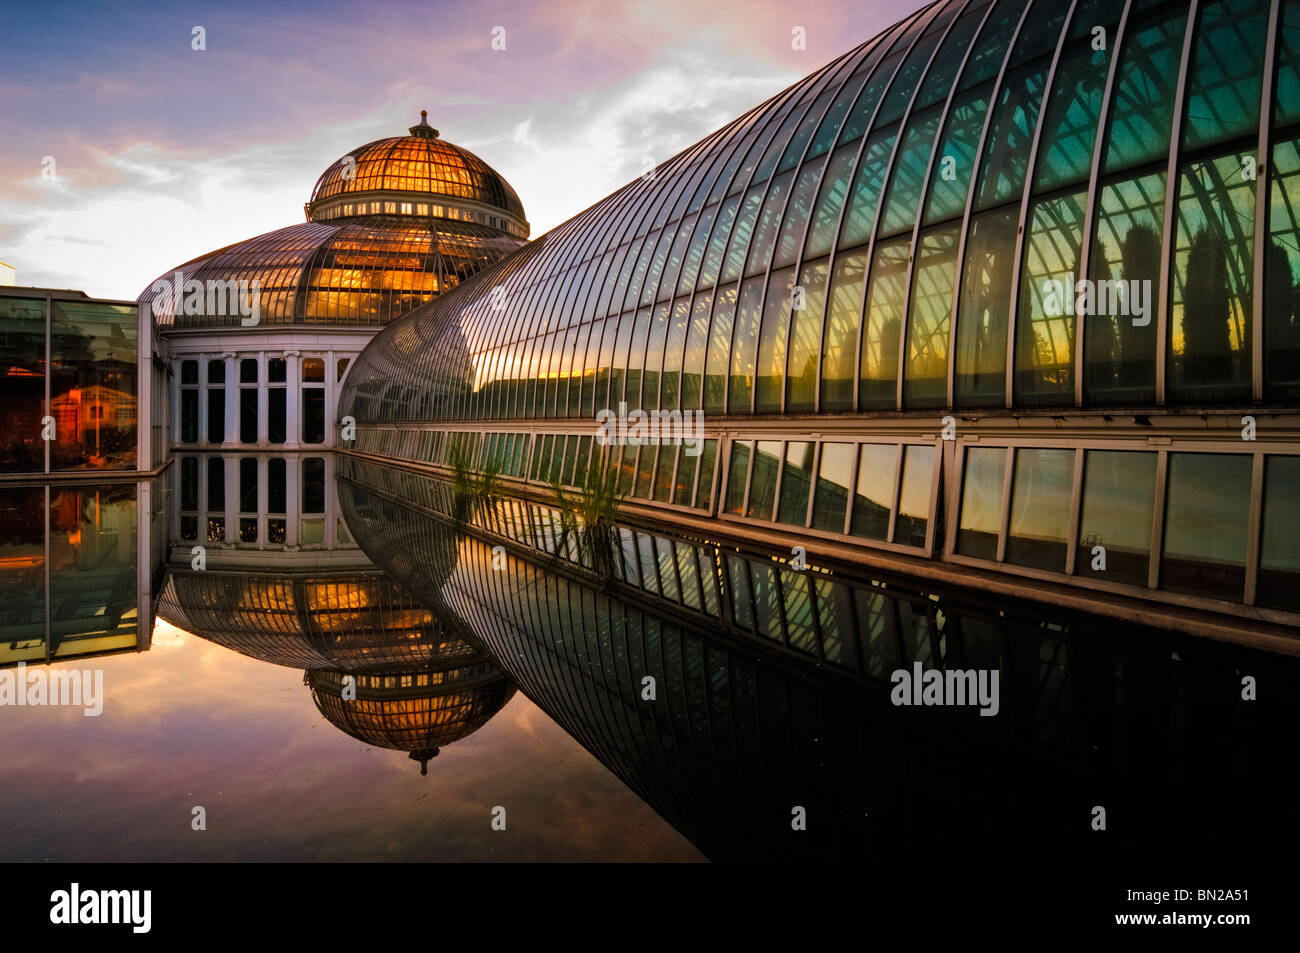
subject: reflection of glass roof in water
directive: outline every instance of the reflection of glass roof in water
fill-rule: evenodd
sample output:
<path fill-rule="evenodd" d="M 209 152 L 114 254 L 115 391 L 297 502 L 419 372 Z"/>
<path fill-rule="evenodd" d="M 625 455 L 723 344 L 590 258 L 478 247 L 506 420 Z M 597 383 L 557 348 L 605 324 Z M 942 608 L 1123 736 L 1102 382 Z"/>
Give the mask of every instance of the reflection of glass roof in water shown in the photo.
<path fill-rule="evenodd" d="M 185 630 L 250 657 L 280 665 L 307 669 L 328 668 L 361 671 L 384 667 L 424 665 L 449 659 L 477 658 L 476 653 L 397 584 L 377 572 L 334 575 L 304 571 L 267 574 L 173 571 L 159 604 L 158 616 Z"/>

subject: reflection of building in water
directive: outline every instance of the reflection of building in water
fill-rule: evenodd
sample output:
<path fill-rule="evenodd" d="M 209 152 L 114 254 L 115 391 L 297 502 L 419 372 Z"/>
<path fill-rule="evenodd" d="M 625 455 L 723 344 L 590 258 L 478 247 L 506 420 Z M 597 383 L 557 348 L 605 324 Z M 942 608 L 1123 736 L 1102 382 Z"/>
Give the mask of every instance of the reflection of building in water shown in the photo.
<path fill-rule="evenodd" d="M 341 730 L 369 744 L 409 752 L 423 770 L 438 749 L 477 730 L 505 705 L 515 690 L 507 678 L 466 641 L 460 623 L 437 616 L 376 567 L 351 538 L 338 506 L 331 454 L 205 454 L 179 457 L 176 466 L 170 579 L 158 609 L 160 616 L 182 629 L 255 659 L 305 670 L 304 679 L 321 714 Z M 201 546 L 203 568 L 196 568 L 194 546 Z M 349 677 L 354 698 L 344 690 Z"/>
<path fill-rule="evenodd" d="M 534 701 L 696 845 L 714 858 L 913 856 L 917 850 L 995 850 L 1052 843 L 1058 860 L 1087 835 L 1092 805 L 1106 805 L 1113 844 L 1178 845 L 1192 829 L 1209 845 L 1296 831 L 1284 758 L 1300 703 L 1300 666 L 1296 660 L 1021 603 L 989 602 L 976 590 L 918 588 L 916 579 L 864 577 L 846 563 L 795 570 L 787 559 L 636 525 L 619 524 L 611 538 L 616 557 L 603 563 L 570 537 L 559 550 L 558 510 L 544 503 L 501 497 L 465 525 L 451 519 L 455 492 L 445 479 L 353 459 L 341 460 L 340 499 L 354 535 L 375 561 L 427 604 L 448 606 Z M 982 718 L 975 708 L 897 707 L 891 703 L 892 673 L 919 663 L 926 669 L 998 671 L 999 714 Z M 1277 686 L 1272 698 L 1241 702 L 1243 671 Z M 794 807 L 807 810 L 807 830 L 791 829 Z M 1204 824 L 1207 805 L 1213 805 L 1215 824 Z"/>
<path fill-rule="evenodd" d="M 84 484 L 48 484 L 0 487 L 0 640 L 0 667 L 24 663 L 50 662 L 145 649 L 150 647 L 155 603 L 164 572 L 164 513 L 157 480 L 132 482 Z"/>
<path fill-rule="evenodd" d="M 157 310 L 156 319 L 169 350 L 173 426 L 168 445 L 178 449 L 253 447 L 281 450 L 330 446 L 334 440 L 338 390 L 351 361 L 376 331 L 395 318 L 449 290 L 480 269 L 513 253 L 530 233 L 521 202 L 506 180 L 471 152 L 446 141 L 423 119 L 405 135 L 377 140 L 350 151 L 322 173 L 304 210 L 308 221 L 242 241 L 180 265 L 160 277 L 159 282 L 196 281 L 203 290 L 215 282 L 222 294 L 201 294 L 177 309 L 171 289 L 159 296 L 154 284 L 140 293 L 139 302 Z M 241 281 L 249 304 L 257 297 L 257 319 L 234 308 L 227 290 Z"/>

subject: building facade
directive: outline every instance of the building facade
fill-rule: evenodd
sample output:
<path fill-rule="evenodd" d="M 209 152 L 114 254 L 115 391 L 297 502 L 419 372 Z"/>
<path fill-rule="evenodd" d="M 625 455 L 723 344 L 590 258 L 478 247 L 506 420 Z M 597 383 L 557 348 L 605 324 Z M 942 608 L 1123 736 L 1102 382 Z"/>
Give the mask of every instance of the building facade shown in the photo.
<path fill-rule="evenodd" d="M 832 557 L 1099 604 L 1211 609 L 1246 625 L 1289 627 L 1300 618 L 1300 544 L 1290 529 L 1300 517 L 1300 355 L 1296 292 L 1300 250 L 1300 4 L 1286 0 L 1033 0 L 946 0 L 931 5 L 829 64 L 448 294 L 391 324 L 369 344 L 351 371 L 338 411 L 358 426 L 350 451 L 437 470 L 457 456 L 501 471 L 507 492 L 544 495 L 552 479 L 578 484 L 592 459 L 619 472 L 628 512 Z M 660 416 L 703 411 L 702 455 L 670 442 L 596 449 L 594 415 L 619 408 Z"/>

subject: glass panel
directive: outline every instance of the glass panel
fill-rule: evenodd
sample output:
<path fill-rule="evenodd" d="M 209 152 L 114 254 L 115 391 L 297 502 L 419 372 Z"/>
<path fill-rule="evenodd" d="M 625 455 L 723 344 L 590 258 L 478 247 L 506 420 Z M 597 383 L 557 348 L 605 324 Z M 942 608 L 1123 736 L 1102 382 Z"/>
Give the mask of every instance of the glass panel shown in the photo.
<path fill-rule="evenodd" d="M 256 443 L 258 439 L 258 390 L 254 388 L 241 388 L 240 393 L 240 442 L 245 443 Z"/>
<path fill-rule="evenodd" d="M 1108 141 L 1103 170 L 1110 172 L 1166 156 L 1168 152 L 1174 102 L 1184 39 L 1186 15 L 1185 11 L 1171 11 L 1161 15 L 1156 22 L 1129 28 L 1115 78 L 1113 99 L 1108 114 Z"/>
<path fill-rule="evenodd" d="M 1275 98 L 1274 126 L 1283 125 L 1300 119 L 1300 3 L 1295 0 L 1285 0 L 1281 8 L 1276 52 L 1277 70 L 1274 94 Z"/>
<path fill-rule="evenodd" d="M 897 130 L 890 130 L 873 134 L 868 140 L 859 164 L 851 192 L 851 199 L 842 225 L 839 247 L 850 248 L 868 240 L 871 236 L 875 218 L 877 202 L 892 151 Z"/>
<path fill-rule="evenodd" d="M 793 312 L 787 378 L 786 412 L 808 412 L 813 410 L 818 386 L 817 363 L 822 334 L 822 321 L 825 310 L 827 262 L 822 261 L 803 265 L 795 292 L 798 296 L 801 290 L 802 309 Z"/>
<path fill-rule="evenodd" d="M 322 443 L 325 438 L 325 391 L 320 388 L 305 388 L 302 392 L 303 401 L 302 412 L 302 440 L 307 443 Z"/>
<path fill-rule="evenodd" d="M 1081 193 L 1042 201 L 1034 209 L 1026 242 L 1020 306 L 1016 337 L 1015 400 L 1024 404 L 1067 404 L 1073 402 L 1073 366 L 1076 300 L 1075 283 L 1087 193 Z"/>
<path fill-rule="evenodd" d="M 812 518 L 812 524 L 815 528 L 836 533 L 843 532 L 854 463 L 855 445 L 847 443 L 822 443 Z"/>
<path fill-rule="evenodd" d="M 1246 153 L 1189 164 L 1180 177 L 1169 347 L 1169 396 L 1178 401 L 1247 400 L 1250 389 L 1250 325 L 1255 193 L 1255 182 L 1241 175 Z"/>
<path fill-rule="evenodd" d="M 1295 491 L 1300 485 L 1300 456 L 1268 456 L 1266 460 L 1261 535 L 1261 547 L 1256 596 L 1257 604 L 1300 612 L 1300 533 L 1295 532 L 1300 523 L 1300 495 Z"/>
<path fill-rule="evenodd" d="M 700 458 L 698 485 L 696 493 L 696 508 L 707 510 L 711 508 L 713 487 L 714 470 L 718 441 L 714 439 L 707 439 L 704 443 L 704 448 Z"/>
<path fill-rule="evenodd" d="M 1104 451 L 1088 450 L 1085 455 L 1080 526 L 1075 569 L 1080 576 L 1145 586 L 1147 582 L 1157 459 L 1157 454 L 1148 452 Z M 1095 547 L 1103 547 L 1103 552 L 1094 553 Z"/>
<path fill-rule="evenodd" d="M 268 442 L 274 444 L 284 443 L 286 438 L 286 388 L 280 387 L 268 388 Z"/>
<path fill-rule="evenodd" d="M 821 376 L 821 410 L 852 410 L 858 333 L 863 305 L 863 283 L 867 253 L 863 250 L 846 255 L 836 255 L 832 271 L 830 297 L 823 349 Z"/>
<path fill-rule="evenodd" d="M 702 389 L 709 334 L 709 322 L 712 305 L 712 295 L 706 292 L 697 295 L 691 307 L 691 319 L 684 356 L 681 384 L 681 409 L 702 409 Z"/>
<path fill-rule="evenodd" d="M 991 560 L 996 559 L 998 539 L 1000 533 L 1002 496 L 1006 455 L 1006 449 L 997 447 L 974 447 L 966 450 L 962 497 L 956 548 L 959 554 Z"/>
<path fill-rule="evenodd" d="M 1053 89 L 1048 101 L 1035 175 L 1035 190 L 1043 191 L 1086 180 L 1091 169 L 1096 129 L 1110 63 L 1109 52 L 1093 50 L 1091 38 L 1077 44 L 1061 57 L 1054 78 Z"/>
<path fill-rule="evenodd" d="M 814 464 L 815 442 L 790 442 L 786 444 L 777 521 L 801 527 L 805 525 Z"/>
<path fill-rule="evenodd" d="M 1161 578 L 1161 588 L 1195 595 L 1241 600 L 1244 586 L 1247 528 L 1251 482 L 1251 458 L 1245 454 L 1170 453 Z"/>
<path fill-rule="evenodd" d="M 887 537 L 890 517 L 895 496 L 895 484 L 899 447 L 892 444 L 863 444 L 860 448 L 856 487 L 854 495 L 851 531 L 854 535 L 884 541 Z"/>
<path fill-rule="evenodd" d="M 304 358 L 302 361 L 302 380 L 305 382 L 324 382 L 325 378 L 325 369 L 324 360 L 320 358 Z"/>
<path fill-rule="evenodd" d="M 138 314 L 135 306 L 109 305 L 97 302 L 51 301 L 49 413 L 55 420 L 55 439 L 50 443 L 50 470 L 97 468 L 128 469 L 136 467 L 137 365 Z M 189 423 L 197 440 L 197 411 Z"/>
<path fill-rule="evenodd" d="M 0 338 L 4 343 L 4 359 L 7 364 L 6 372 L 0 379 L 0 472 L 43 472 L 45 468 L 45 442 L 41 436 L 41 420 L 45 415 L 45 343 L 46 309 L 44 300 L 0 298 Z M 22 497 L 22 492 L 0 497 L 3 507 Z M 40 549 L 43 553 L 43 529 Z"/>
<path fill-rule="evenodd" d="M 810 258 L 826 254 L 831 250 L 856 158 L 857 148 L 854 143 L 839 147 L 832 156 L 822 179 L 822 185 L 810 225 L 804 256 Z"/>
<path fill-rule="evenodd" d="M 880 107 L 875 122 L 881 124 L 894 121 L 902 115 L 909 102 L 937 44 L 941 36 L 940 32 L 934 32 L 916 42 L 908 52 L 906 58 Z"/>
<path fill-rule="evenodd" d="M 758 340 L 758 354 L 755 375 L 755 408 L 758 413 L 780 412 L 785 384 L 786 362 L 786 337 L 790 320 L 795 273 L 793 267 L 771 274 L 763 309 L 762 325 Z"/>
<path fill-rule="evenodd" d="M 54 638 L 53 657 L 59 658 L 137 646 L 140 610 L 138 591 L 136 486 L 129 484 L 88 490 L 84 488 L 50 489 L 49 608 Z M 19 595 L 18 604 L 44 601 Z M 6 629 L 6 645 L 16 634 Z"/>
<path fill-rule="evenodd" d="M 866 330 L 862 342 L 859 402 L 860 409 L 894 408 L 897 401 L 896 389 L 902 312 L 911 247 L 909 238 L 877 246 L 866 304 Z"/>
<path fill-rule="evenodd" d="M 220 443 L 224 441 L 225 429 L 225 393 L 224 388 L 209 388 L 207 396 L 208 403 L 207 410 L 207 442 L 212 443 Z"/>
<path fill-rule="evenodd" d="M 940 110 L 932 110 L 927 116 L 910 119 L 899 153 L 894 161 L 891 180 L 878 235 L 885 236 L 913 228 L 929 162 L 934 153 L 933 147 L 940 117 Z"/>
<path fill-rule="evenodd" d="M 960 226 L 955 223 L 922 236 L 914 271 L 914 279 L 907 330 L 907 352 L 904 379 L 904 404 L 909 407 L 946 406 L 949 333 Z"/>
<path fill-rule="evenodd" d="M 1300 294 L 1296 279 L 1300 272 L 1300 140 L 1293 140 L 1275 145 L 1270 170 L 1270 243 L 1267 251 L 1266 268 L 1264 362 L 1266 396 L 1277 399 L 1300 397 Z"/>
<path fill-rule="evenodd" d="M 287 367 L 285 358 L 272 358 L 267 361 L 268 375 L 268 382 L 273 383 L 284 383 L 287 379 Z"/>
<path fill-rule="evenodd" d="M 916 110 L 922 109 L 948 96 L 970 42 L 984 17 L 985 9 L 980 8 L 964 13 L 944 38 L 942 47 L 930 65 L 912 108 Z"/>
<path fill-rule="evenodd" d="M 225 507 L 225 461 L 219 456 L 210 456 L 208 460 L 207 487 L 207 511 L 212 512 L 223 512 Z"/>
<path fill-rule="evenodd" d="M 257 384 L 259 377 L 258 366 L 258 360 L 255 358 L 245 358 L 240 361 L 240 383 Z"/>
<path fill-rule="evenodd" d="M 907 445 L 904 449 L 902 481 L 894 542 L 905 545 L 917 547 L 925 547 L 930 510 L 931 492 L 935 468 L 936 450 L 932 445 Z"/>
<path fill-rule="evenodd" d="M 996 7 L 989 15 L 982 29 L 962 74 L 960 88 L 965 90 L 992 78 L 1000 71 L 1006 55 L 1007 47 L 1024 11 L 1024 4 L 1015 0 L 999 0 Z"/>
<path fill-rule="evenodd" d="M 1006 335 L 1011 305 L 1011 275 L 1018 221 L 1016 210 L 1010 209 L 984 213 L 973 220 L 965 251 L 956 342 L 954 403 L 959 406 L 1002 406 L 1005 402 Z"/>
<path fill-rule="evenodd" d="M 1075 451 L 1062 449 L 1020 449 L 1016 451 L 1011 503 L 1009 537 L 1006 553 L 1007 561 L 1015 564 L 1064 572 L 1070 513 Z"/>
<path fill-rule="evenodd" d="M 1046 67 L 1042 66 L 1007 78 L 998 105 L 991 118 L 991 125 L 976 191 L 976 209 L 983 209 L 1020 195 L 1022 188 L 1046 76 Z M 1031 14 L 1028 23 L 1037 19 Z"/>
<path fill-rule="evenodd" d="M 1258 128 L 1263 59 L 1266 45 L 1269 0 L 1220 0 L 1201 7 L 1200 21 L 1187 82 L 1183 145 L 1186 150 L 1256 133 Z"/>
<path fill-rule="evenodd" d="M 268 476 L 268 499 L 267 510 L 271 513 L 287 513 L 287 495 L 286 462 L 284 458 L 274 457 L 268 460 L 267 470 Z"/>
<path fill-rule="evenodd" d="M 988 106 L 989 88 L 984 88 L 964 95 L 952 108 L 931 176 L 931 189 L 924 219 L 926 225 L 961 215 L 966 207 L 971 176 Z"/>
<path fill-rule="evenodd" d="M 781 461 L 782 445 L 781 441 L 758 441 L 749 495 L 745 516 L 756 519 L 771 520 L 775 501 L 777 473 Z"/>
<path fill-rule="evenodd" d="M 255 458 L 245 457 L 239 459 L 239 511 L 243 513 L 258 513 L 258 462 Z"/>
<path fill-rule="evenodd" d="M 737 297 L 737 287 L 732 285 L 717 292 L 713 311 L 705 375 L 704 396 L 704 409 L 710 414 L 719 414 L 724 411 L 731 349 L 731 341 Z"/>
<path fill-rule="evenodd" d="M 699 457 L 691 455 L 690 448 L 684 446 L 678 456 L 677 471 L 670 502 L 677 505 L 688 506 L 692 505 L 692 494 L 694 490 L 696 471 Z"/>
<path fill-rule="evenodd" d="M 1095 293 L 1095 311 L 1083 320 L 1085 355 L 1085 394 L 1089 404 L 1154 403 L 1157 320 L 1155 290 L 1159 285 L 1166 176 L 1159 172 L 1107 186 L 1100 192 L 1090 267 Z"/>
<path fill-rule="evenodd" d="M 672 486 L 674 466 L 677 454 L 677 446 L 665 443 L 659 447 L 655 476 L 653 498 L 657 502 L 669 502 Z"/>
<path fill-rule="evenodd" d="M 181 389 L 180 424 L 180 442 L 185 443 L 195 443 L 198 439 L 198 391 L 191 388 Z"/>
<path fill-rule="evenodd" d="M 724 505 L 724 512 L 738 515 L 743 512 L 746 486 L 753 441 L 732 441 Z"/>
<path fill-rule="evenodd" d="M 760 277 L 747 280 L 742 287 L 736 311 L 735 328 L 730 354 L 731 364 L 727 409 L 730 414 L 750 413 L 758 331 L 761 317 L 760 304 L 763 295 L 764 283 Z"/>

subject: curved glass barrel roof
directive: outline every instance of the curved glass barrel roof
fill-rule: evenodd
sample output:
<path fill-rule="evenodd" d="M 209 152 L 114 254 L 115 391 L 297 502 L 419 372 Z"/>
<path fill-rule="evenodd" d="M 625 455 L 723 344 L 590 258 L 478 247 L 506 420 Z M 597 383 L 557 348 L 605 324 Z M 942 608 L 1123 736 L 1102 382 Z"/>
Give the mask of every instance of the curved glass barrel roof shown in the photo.
<path fill-rule="evenodd" d="M 380 327 L 454 287 L 472 275 L 516 251 L 529 235 L 521 203 L 506 181 L 472 153 L 433 137 L 437 132 L 423 122 L 408 136 L 382 140 L 363 146 L 332 164 L 321 177 L 307 206 L 308 222 L 253 237 L 174 267 L 145 289 L 137 300 L 152 306 L 157 325 L 172 329 L 241 327 L 243 315 L 232 299 L 236 291 L 247 296 L 258 290 L 258 327 L 293 325 Z M 178 304 L 172 292 L 179 272 L 188 291 Z M 198 282 L 199 294 L 188 294 L 189 282 Z M 170 283 L 163 293 L 154 290 L 159 281 Z"/>
<path fill-rule="evenodd" d="M 703 409 L 709 416 L 895 411 L 938 408 L 1234 405 L 1300 396 L 1300 212 L 1300 5 L 1290 0 L 1200 0 L 1191 4 L 1127 0 L 943 0 L 830 63 L 534 242 L 528 254 L 499 265 L 379 334 L 351 372 L 341 411 L 362 422 L 590 417 L 604 407 Z M 411 352 L 403 338 L 460 344 Z"/>

